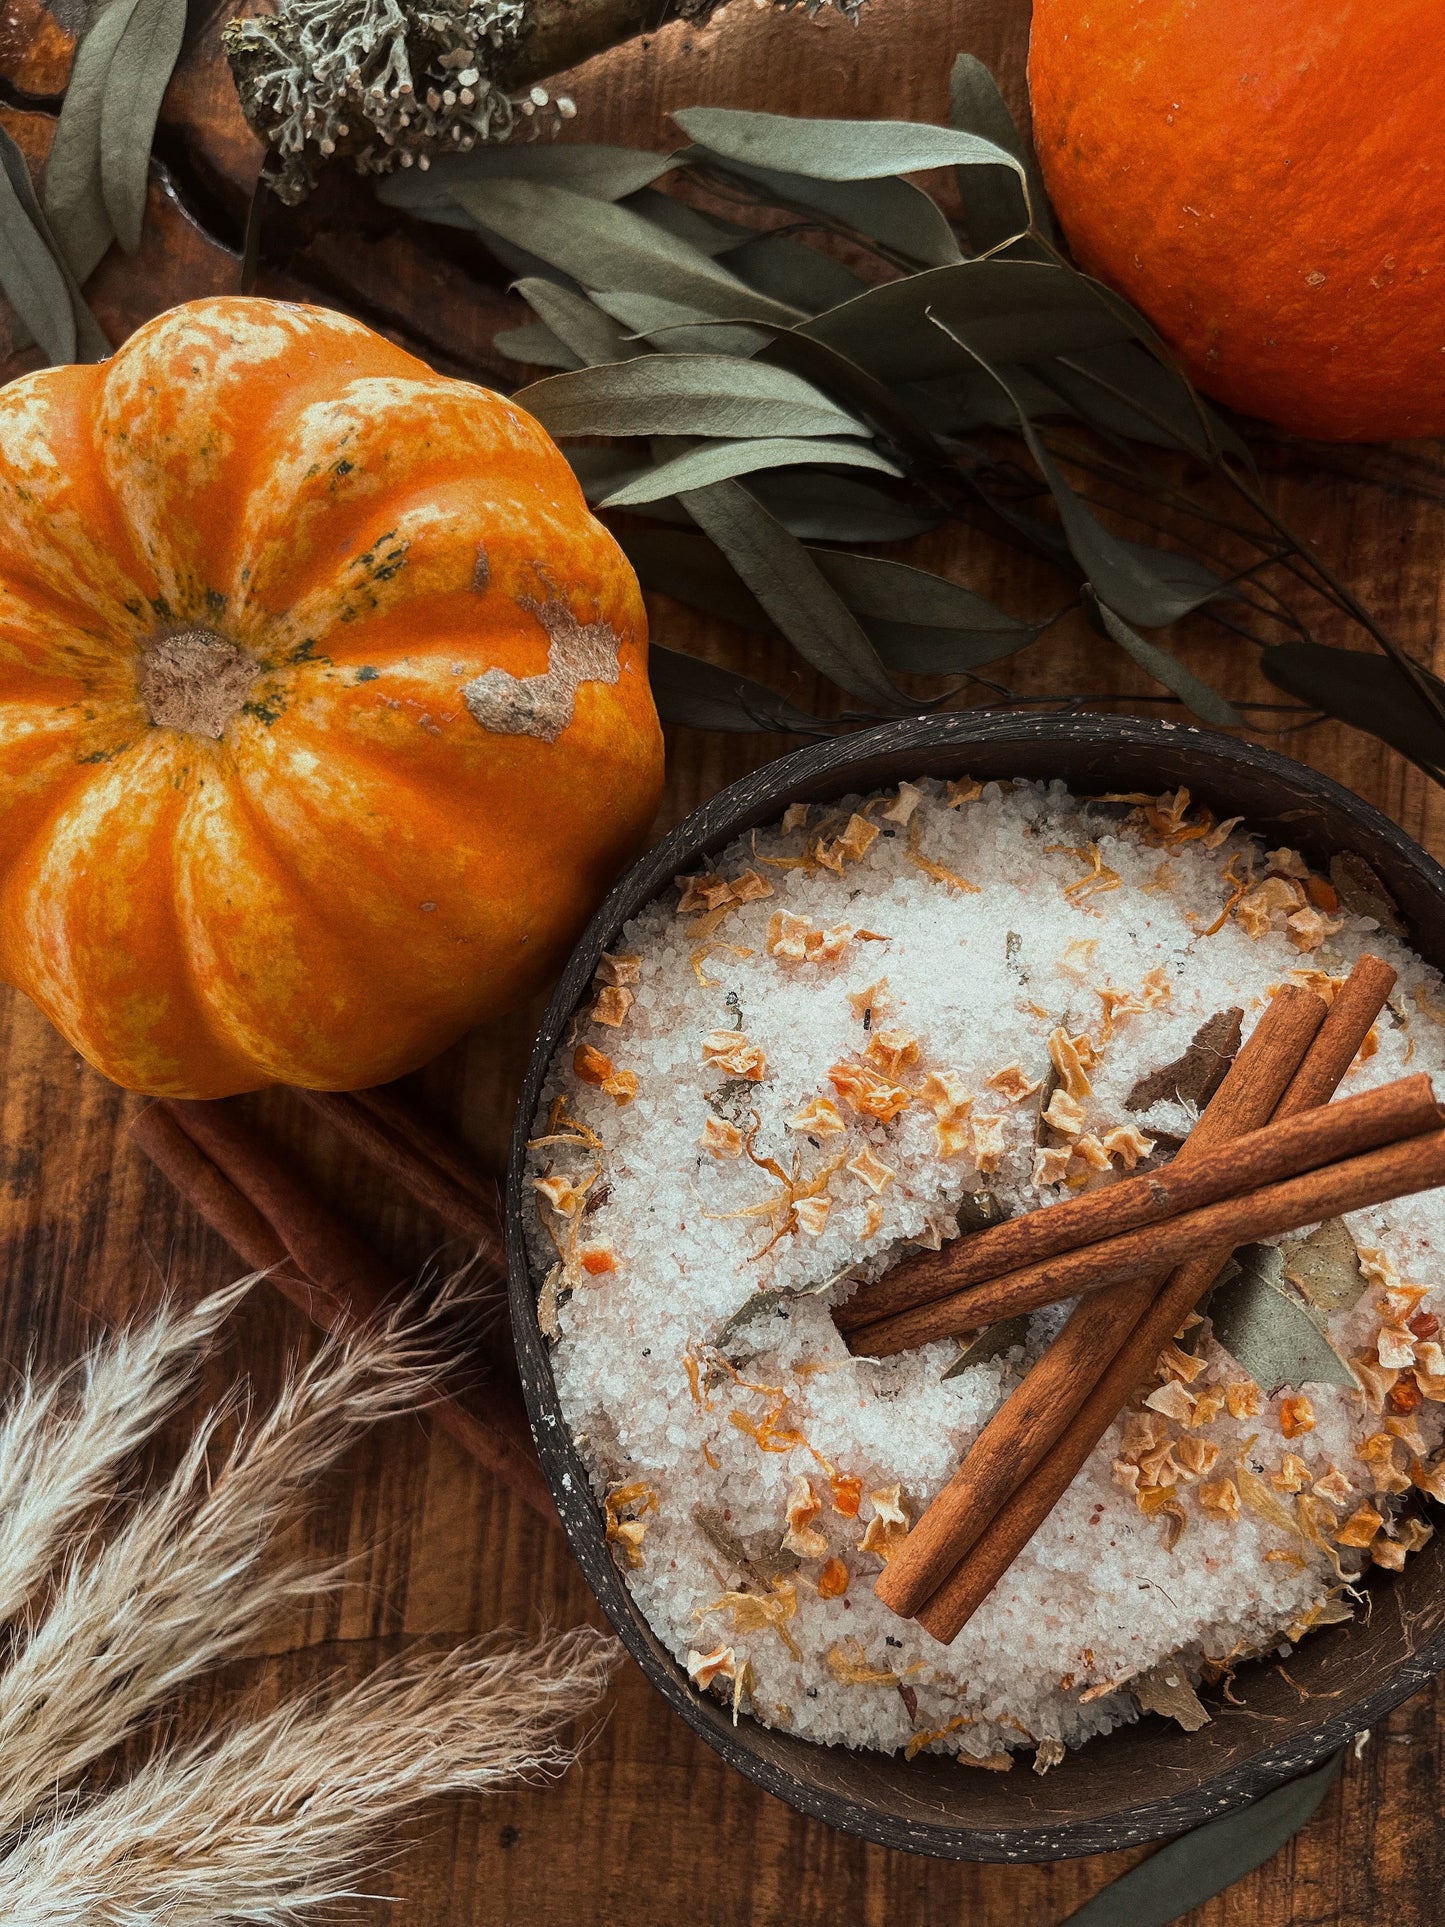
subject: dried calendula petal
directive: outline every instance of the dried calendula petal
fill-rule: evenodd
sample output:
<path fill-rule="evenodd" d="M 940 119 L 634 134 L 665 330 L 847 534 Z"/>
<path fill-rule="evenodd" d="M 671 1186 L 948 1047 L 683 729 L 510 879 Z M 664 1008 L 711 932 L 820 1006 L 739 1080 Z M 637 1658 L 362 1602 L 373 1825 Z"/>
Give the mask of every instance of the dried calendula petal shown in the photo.
<path fill-rule="evenodd" d="M 1343 926 L 1342 920 L 1326 918 L 1316 907 L 1306 907 L 1295 912 L 1286 918 L 1286 929 L 1289 939 L 1299 951 L 1307 954 L 1318 950 L 1329 936 L 1336 935 Z"/>
<path fill-rule="evenodd" d="M 850 1574 L 847 1565 L 840 1557 L 834 1556 L 827 1561 L 818 1577 L 817 1590 L 820 1598 L 829 1599 L 841 1597 L 849 1590 Z"/>
<path fill-rule="evenodd" d="M 866 1241 L 874 1237 L 882 1226 L 885 1214 L 881 1199 L 875 1197 L 868 1200 L 861 1215 L 859 1234 L 861 1239 Z"/>
<path fill-rule="evenodd" d="M 1055 1185 L 1064 1182 L 1068 1174 L 1072 1153 L 1069 1147 L 1038 1147 L 1034 1153 L 1032 1180 L 1036 1186 Z"/>
<path fill-rule="evenodd" d="M 1296 1454 L 1285 1454 L 1279 1468 L 1270 1475 L 1270 1484 L 1280 1491 L 1292 1494 L 1302 1491 L 1310 1482 L 1310 1472 L 1307 1462 Z"/>
<path fill-rule="evenodd" d="M 601 986 L 624 986 L 636 984 L 640 981 L 641 959 L 637 954 L 613 954 L 604 952 L 596 971 L 594 981 Z"/>
<path fill-rule="evenodd" d="M 1150 1391 L 1144 1402 L 1149 1408 L 1159 1412 L 1178 1423 L 1187 1425 L 1193 1412 L 1193 1399 L 1184 1386 L 1172 1379 Z"/>
<path fill-rule="evenodd" d="M 642 1541 L 650 1522 L 646 1516 L 658 1506 L 658 1496 L 655 1490 L 643 1481 L 634 1481 L 613 1489 L 604 1498 L 605 1538 L 617 1547 L 629 1568 L 636 1569 L 643 1565 Z"/>
<path fill-rule="evenodd" d="M 1043 1120 L 1062 1135 L 1075 1138 L 1082 1133 L 1085 1121 L 1083 1110 L 1077 1101 L 1069 1096 L 1061 1087 L 1053 1092 L 1048 1105 L 1042 1114 Z"/>
<path fill-rule="evenodd" d="M 880 1685 L 896 1686 L 898 1675 L 892 1670 L 871 1665 L 860 1641 L 853 1635 L 832 1646 L 827 1655 L 827 1663 L 831 1674 L 838 1683 L 850 1685 Z"/>
<path fill-rule="evenodd" d="M 870 1028 L 875 1017 L 888 1003 L 888 980 L 886 976 L 856 992 L 848 992 L 848 1001 L 854 1015 Z"/>
<path fill-rule="evenodd" d="M 860 1543 L 861 1550 L 873 1553 L 886 1564 L 907 1534 L 911 1523 L 909 1513 L 902 1499 L 901 1485 L 895 1484 L 869 1494 L 874 1511 Z"/>
<path fill-rule="evenodd" d="M 921 1051 L 918 1039 L 910 1032 L 902 1029 L 881 1029 L 873 1032 L 864 1054 L 866 1060 L 890 1078 L 896 1080 L 903 1071 L 918 1061 Z"/>
<path fill-rule="evenodd" d="M 719 1678 L 730 1681 L 734 1679 L 736 1665 L 734 1649 L 722 1644 L 706 1655 L 691 1649 L 687 1655 L 687 1670 L 689 1679 L 703 1691 Z"/>
<path fill-rule="evenodd" d="M 811 930 L 805 942 L 805 954 L 808 962 L 819 963 L 835 961 L 845 953 L 854 936 L 850 925 L 838 924 L 823 930 Z"/>
<path fill-rule="evenodd" d="M 1334 1535 L 1336 1544 L 1359 1548 L 1367 1548 L 1385 1522 L 1382 1515 L 1369 1505 L 1361 1505 L 1344 1523 Z"/>
<path fill-rule="evenodd" d="M 711 911 L 726 906 L 731 899 L 731 884 L 715 872 L 691 876 L 680 876 L 673 879 L 681 894 L 676 912 L 681 915 Z"/>
<path fill-rule="evenodd" d="M 971 1116 L 970 1123 L 973 1154 L 978 1171 L 983 1175 L 991 1175 L 996 1171 L 1007 1149 L 1004 1119 L 1002 1115 L 988 1115 L 975 1113 Z"/>
<path fill-rule="evenodd" d="M 750 1042 L 741 1031 L 722 1030 L 709 1033 L 702 1041 L 702 1055 L 705 1065 L 725 1071 L 731 1077 L 760 1082 L 765 1074 L 765 1058 L 761 1049 Z"/>
<path fill-rule="evenodd" d="M 896 797 L 881 810 L 880 815 L 884 820 L 904 827 L 911 819 L 922 799 L 922 792 L 914 785 L 905 781 L 900 783 Z"/>
<path fill-rule="evenodd" d="M 730 886 L 730 899 L 737 904 L 766 899 L 774 894 L 773 886 L 758 872 L 750 869 L 734 879 Z"/>
<path fill-rule="evenodd" d="M 843 833 L 837 840 L 837 846 L 841 854 L 851 861 L 859 861 L 869 850 L 880 834 L 878 827 L 865 817 L 855 812 L 850 817 Z"/>
<path fill-rule="evenodd" d="M 1233 1480 L 1227 1477 L 1213 1483 L 1201 1484 L 1197 1490 L 1201 1505 L 1224 1516 L 1232 1522 L 1237 1522 L 1242 1514 L 1239 1493 Z"/>
<path fill-rule="evenodd" d="M 784 813 L 781 826 L 782 832 L 787 835 L 806 828 L 811 808 L 807 803 L 796 802 L 789 805 Z"/>
<path fill-rule="evenodd" d="M 1225 1401 L 1230 1416 L 1237 1419 L 1256 1415 L 1262 1408 L 1262 1391 L 1256 1382 L 1250 1379 L 1229 1382 L 1225 1387 Z"/>
<path fill-rule="evenodd" d="M 825 1195 L 797 1198 L 793 1208 L 795 1220 L 799 1228 L 809 1236 L 819 1236 L 825 1229 L 831 1209 L 830 1199 Z"/>
<path fill-rule="evenodd" d="M 558 1174 L 550 1174 L 532 1180 L 533 1187 L 560 1216 L 573 1216 L 578 1212 L 585 1200 L 587 1187 L 574 1184 L 570 1179 Z"/>
<path fill-rule="evenodd" d="M 1349 1479 L 1336 1467 L 1331 1465 L 1326 1473 L 1312 1483 L 1310 1491 L 1333 1504 L 1341 1506 L 1347 1504 L 1353 1495 L 1353 1487 Z M 1408 1489 L 1408 1480 L 1404 1480 L 1402 1489 Z"/>
<path fill-rule="evenodd" d="M 1084 982 L 1089 974 L 1093 955 L 1098 947 L 1098 939 L 1075 939 L 1067 944 L 1059 960 L 1059 968 Z"/>
<path fill-rule="evenodd" d="M 1091 1132 L 1080 1136 L 1075 1142 L 1073 1148 L 1074 1156 L 1090 1168 L 1101 1171 L 1111 1170 L 1109 1157 L 1097 1136 Z"/>
<path fill-rule="evenodd" d="M 874 1193 L 880 1193 L 896 1178 L 896 1171 L 877 1157 L 870 1146 L 864 1145 L 848 1163 L 845 1168 L 867 1185 Z"/>
<path fill-rule="evenodd" d="M 598 1276 L 617 1271 L 619 1267 L 615 1253 L 610 1245 L 583 1247 L 578 1254 L 582 1269 L 592 1276 Z"/>
<path fill-rule="evenodd" d="M 1213 1469 L 1219 1458 L 1219 1448 L 1214 1442 L 1196 1437 L 1186 1437 L 1175 1441 L 1174 1448 L 1176 1459 L 1183 1473 L 1190 1478 L 1204 1477 Z"/>
<path fill-rule="evenodd" d="M 1075 1101 L 1091 1095 L 1092 1086 L 1085 1072 L 1085 1047 L 1087 1040 L 1081 1036 L 1071 1038 L 1062 1027 L 1055 1027 L 1048 1039 L 1049 1054 L 1066 1094 Z"/>
<path fill-rule="evenodd" d="M 1110 1160 L 1117 1160 L 1126 1170 L 1133 1171 L 1142 1159 L 1147 1158 L 1155 1149 L 1155 1141 L 1147 1137 L 1133 1123 L 1115 1127 L 1104 1134 L 1101 1141 L 1104 1152 Z"/>
<path fill-rule="evenodd" d="M 843 1517 L 856 1517 L 860 1509 L 862 1496 L 862 1481 L 857 1477 L 834 1472 L 829 1479 L 833 1508 Z"/>
<path fill-rule="evenodd" d="M 1258 939 L 1269 931 L 1273 914 L 1294 912 L 1303 906 L 1304 896 L 1297 883 L 1275 876 L 1269 876 L 1245 892 L 1234 907 L 1235 919 L 1250 937 Z"/>
<path fill-rule="evenodd" d="M 719 1160 L 738 1158 L 742 1153 L 744 1142 L 742 1131 L 730 1122 L 709 1114 L 704 1123 L 702 1133 L 698 1141 L 700 1147 Z"/>
<path fill-rule="evenodd" d="M 785 1548 L 803 1558 L 820 1558 L 826 1556 L 829 1548 L 825 1535 L 815 1529 L 812 1522 L 820 1515 L 822 1504 L 807 1477 L 799 1473 L 795 1478 L 789 1492 L 786 1508 L 787 1529 L 782 1542 Z"/>
<path fill-rule="evenodd" d="M 802 1657 L 787 1624 L 797 1612 L 797 1587 L 792 1580 L 776 1579 L 769 1595 L 730 1591 L 709 1604 L 694 1611 L 693 1618 L 698 1622 L 718 1612 L 729 1615 L 735 1635 L 771 1630 L 776 1632 L 794 1659 Z"/>
<path fill-rule="evenodd" d="M 951 1119 L 966 1114 L 974 1100 L 955 1073 L 934 1071 L 928 1074 L 918 1092 L 919 1100 L 940 1119 Z"/>
<path fill-rule="evenodd" d="M 972 777 L 965 776 L 958 779 L 950 780 L 946 783 L 946 794 L 948 807 L 957 808 L 980 797 L 982 793 L 983 784 Z"/>
<path fill-rule="evenodd" d="M 802 962 L 806 957 L 806 942 L 810 928 L 809 919 L 785 911 L 774 912 L 769 921 L 765 945 L 766 954 Z"/>
<path fill-rule="evenodd" d="M 1038 1091 L 1041 1087 L 1042 1079 L 1030 1079 L 1016 1060 L 990 1075 L 985 1081 L 1008 1102 L 1016 1103 Z"/>
<path fill-rule="evenodd" d="M 1315 1428 L 1316 1418 L 1312 1402 L 1306 1395 L 1300 1394 L 1281 1399 L 1279 1415 L 1281 1433 L 1287 1438 L 1293 1438 Z"/>
<path fill-rule="evenodd" d="M 599 992 L 593 1004 L 592 1015 L 596 1022 L 614 1028 L 621 1026 L 634 1002 L 634 996 L 631 990 L 622 986 L 608 985 Z"/>
<path fill-rule="evenodd" d="M 808 1101 L 800 1110 L 787 1120 L 789 1130 L 815 1138 L 822 1139 L 844 1134 L 847 1127 L 836 1105 L 827 1097 L 817 1096 Z"/>

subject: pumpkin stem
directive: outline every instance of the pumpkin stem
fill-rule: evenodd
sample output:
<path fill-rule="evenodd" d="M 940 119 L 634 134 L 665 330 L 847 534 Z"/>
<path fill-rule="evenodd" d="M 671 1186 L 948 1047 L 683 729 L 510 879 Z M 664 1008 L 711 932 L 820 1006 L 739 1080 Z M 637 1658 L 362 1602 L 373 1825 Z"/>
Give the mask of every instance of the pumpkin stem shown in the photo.
<path fill-rule="evenodd" d="M 137 691 L 153 725 L 219 740 L 233 717 L 240 712 L 259 671 L 259 663 L 230 640 L 211 630 L 199 627 L 158 635 L 142 646 L 136 670 Z"/>

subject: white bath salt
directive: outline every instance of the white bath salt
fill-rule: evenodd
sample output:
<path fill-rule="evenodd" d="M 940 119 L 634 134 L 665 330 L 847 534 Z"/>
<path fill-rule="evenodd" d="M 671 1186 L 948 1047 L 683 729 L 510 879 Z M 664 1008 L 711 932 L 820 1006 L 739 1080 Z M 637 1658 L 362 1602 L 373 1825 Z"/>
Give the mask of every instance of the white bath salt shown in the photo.
<path fill-rule="evenodd" d="M 538 1114 L 527 1232 L 558 1332 L 552 1355 L 559 1396 L 635 1601 L 700 1689 L 811 1741 L 916 1752 L 926 1747 L 997 1767 L 1021 1747 L 1043 1761 L 1139 1713 L 1130 1685 L 1167 1660 L 1197 1683 L 1350 1612 L 1345 1579 L 1400 1564 L 1427 1536 L 1415 1492 L 1445 1493 L 1445 1297 L 1434 1256 L 1445 1240 L 1445 1190 L 1351 1215 L 1345 1225 L 1363 1257 L 1358 1301 L 1327 1317 L 1334 1347 L 1354 1362 L 1361 1388 L 1259 1386 L 1196 1320 L 1104 1439 L 1061 1503 L 959 1637 L 947 1648 L 874 1597 L 875 1577 L 1064 1316 L 1050 1307 L 954 1377 L 957 1344 L 937 1344 L 880 1362 L 850 1356 L 829 1314 L 862 1280 L 980 1220 L 971 1195 L 986 1190 L 1012 1214 L 1038 1209 L 1171 1155 L 1196 1118 L 1175 1095 L 1132 1113 L 1124 1101 L 1143 1078 L 1180 1058 L 1206 1020 L 1237 1005 L 1246 1037 L 1280 983 L 1307 982 L 1327 997 L 1366 949 L 1390 961 L 1400 982 L 1343 1091 L 1445 1068 L 1445 1000 L 1437 974 L 1372 920 L 1352 916 L 1305 860 L 1172 795 L 1083 802 L 1060 786 L 959 780 L 803 809 L 737 843 L 627 924 L 599 975 L 600 992 L 627 976 L 625 1022 L 597 1000 L 553 1065 Z M 610 1079 L 575 1045 L 591 1036 L 610 1061 Z"/>

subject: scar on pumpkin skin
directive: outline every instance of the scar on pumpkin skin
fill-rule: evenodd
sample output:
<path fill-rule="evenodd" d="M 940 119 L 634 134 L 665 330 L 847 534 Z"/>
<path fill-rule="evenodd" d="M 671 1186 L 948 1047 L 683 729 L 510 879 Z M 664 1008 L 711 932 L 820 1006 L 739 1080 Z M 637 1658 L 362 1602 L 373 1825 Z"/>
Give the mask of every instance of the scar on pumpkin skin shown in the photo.
<path fill-rule="evenodd" d="M 485 546 L 479 543 L 474 568 L 471 587 L 475 593 L 485 593 L 490 583 L 490 562 Z"/>
<path fill-rule="evenodd" d="M 549 637 L 548 669 L 540 675 L 518 678 L 499 668 L 491 668 L 465 685 L 461 693 L 471 715 L 482 727 L 497 733 L 533 736 L 549 743 L 555 741 L 573 720 L 576 691 L 585 681 L 614 685 L 619 681 L 621 640 L 606 622 L 581 623 L 564 597 L 554 591 L 543 602 L 531 597 L 517 597 L 518 605 L 536 616 Z"/>

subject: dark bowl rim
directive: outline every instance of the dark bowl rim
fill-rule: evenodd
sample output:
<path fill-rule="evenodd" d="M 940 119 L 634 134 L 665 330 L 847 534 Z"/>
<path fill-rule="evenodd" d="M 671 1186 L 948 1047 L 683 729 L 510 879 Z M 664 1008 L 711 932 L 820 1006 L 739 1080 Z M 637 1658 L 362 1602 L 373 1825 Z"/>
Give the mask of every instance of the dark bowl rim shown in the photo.
<path fill-rule="evenodd" d="M 1343 784 L 1276 751 L 1189 724 L 1100 715 L 986 716 L 954 713 L 904 719 L 796 749 L 748 773 L 701 804 L 652 845 L 616 882 L 579 937 L 547 1008 L 532 1049 L 511 1135 L 505 1203 L 511 1317 L 524 1395 L 537 1449 L 573 1553 L 614 1630 L 652 1685 L 696 1733 L 748 1778 L 801 1812 L 879 1844 L 945 1858 L 1006 1862 L 1067 1858 L 1144 1844 L 1238 1808 L 1318 1763 L 1445 1670 L 1445 1628 L 1402 1662 L 1387 1684 L 1286 1740 L 1266 1746 L 1191 1790 L 1192 1817 L 1183 1819 L 1174 1793 L 1070 1825 L 999 1827 L 892 1822 L 874 1808 L 836 1793 L 821 1795 L 761 1753 L 735 1730 L 711 1700 L 697 1693 L 676 1661 L 655 1641 L 611 1559 L 585 1468 L 566 1431 L 536 1315 L 536 1285 L 520 1231 L 526 1143 L 548 1066 L 601 955 L 622 924 L 704 854 L 726 845 L 743 829 L 777 816 L 793 798 L 846 794 L 849 771 L 881 755 L 946 749 L 970 743 L 1062 744 L 1186 747 L 1213 766 L 1225 791 L 1232 773 L 1251 772 L 1351 817 L 1376 847 L 1385 846 L 1445 906 L 1445 869 L 1399 826 Z M 1109 1744 L 1107 1735 L 1082 1750 Z"/>

